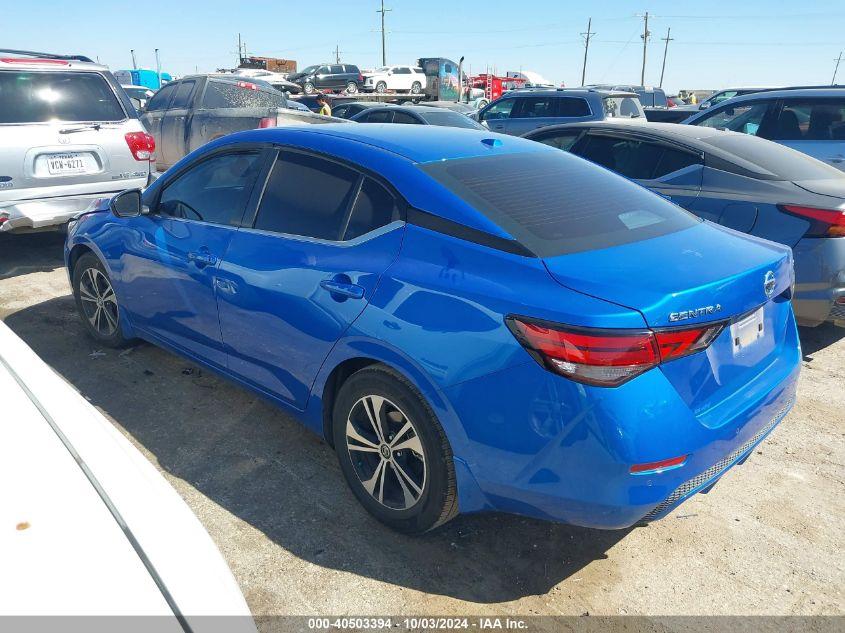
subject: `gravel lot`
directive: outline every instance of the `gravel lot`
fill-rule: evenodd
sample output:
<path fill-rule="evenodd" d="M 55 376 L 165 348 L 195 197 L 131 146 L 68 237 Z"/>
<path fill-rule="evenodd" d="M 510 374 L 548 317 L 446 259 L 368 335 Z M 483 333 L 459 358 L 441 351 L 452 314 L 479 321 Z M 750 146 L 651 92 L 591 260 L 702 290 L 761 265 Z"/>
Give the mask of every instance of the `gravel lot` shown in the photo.
<path fill-rule="evenodd" d="M 707 495 L 698 495 L 662 521 L 643 528 L 614 532 L 595 531 L 506 516 L 480 515 L 459 518 L 433 534 L 411 539 L 392 533 L 370 518 L 348 492 L 331 449 L 285 414 L 250 393 L 167 352 L 143 343 L 124 351 L 100 349 L 85 335 L 75 311 L 61 257 L 62 237 L 53 234 L 0 236 L 0 317 L 48 363 L 108 417 L 161 470 L 203 522 L 228 561 L 254 614 L 578 615 L 585 614 L 844 614 L 845 518 L 845 329 L 826 327 L 801 332 L 805 354 L 797 407 L 744 465 L 733 470 Z"/>

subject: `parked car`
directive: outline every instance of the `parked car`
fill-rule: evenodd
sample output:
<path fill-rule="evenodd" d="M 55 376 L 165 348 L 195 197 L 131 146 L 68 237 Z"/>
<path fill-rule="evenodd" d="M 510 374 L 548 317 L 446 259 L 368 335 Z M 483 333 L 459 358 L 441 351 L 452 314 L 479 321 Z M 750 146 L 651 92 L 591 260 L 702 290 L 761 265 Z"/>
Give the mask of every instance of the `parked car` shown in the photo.
<path fill-rule="evenodd" d="M 382 93 L 389 91 L 405 92 L 413 94 L 421 94 L 426 83 L 425 75 L 422 68 L 410 66 L 387 66 L 376 69 L 364 77 L 363 91 Z"/>
<path fill-rule="evenodd" d="M 146 103 L 155 93 L 155 91 L 144 86 L 126 85 L 121 85 L 121 87 L 126 93 L 136 110 L 139 110 L 144 107 Z"/>
<path fill-rule="evenodd" d="M 146 133 L 129 98 L 105 66 L 98 65 L 79 57 L 0 50 L 0 205 L 0 233 L 63 228 L 71 218 L 95 205 L 99 199 L 126 188 L 143 187 L 148 184 L 155 147 L 153 138 Z"/>
<path fill-rule="evenodd" d="M 330 104 L 332 108 L 332 116 L 345 119 L 350 119 L 356 115 L 370 108 L 379 107 L 384 104 L 377 102 L 344 101 L 336 105 L 334 103 Z"/>
<path fill-rule="evenodd" d="M 636 85 L 591 84 L 583 87 L 588 88 L 594 88 L 606 90 L 633 92 L 637 94 L 641 105 L 645 108 L 664 108 L 668 107 L 668 99 L 664 90 L 659 87 Z"/>
<path fill-rule="evenodd" d="M 190 75 L 168 84 L 156 93 L 144 110 L 140 120 L 155 139 L 157 150 L 155 159 L 157 171 L 164 171 L 192 151 L 212 140 L 236 131 L 294 123 L 299 124 L 324 123 L 327 119 L 288 107 L 288 101 L 285 95 L 259 79 L 247 81 L 230 74 L 210 74 L 206 75 Z"/>
<path fill-rule="evenodd" d="M 480 110 L 475 119 L 493 131 L 518 136 L 544 126 L 576 121 L 602 120 L 606 118 L 620 117 L 645 119 L 643 109 L 635 93 L 589 88 L 583 89 L 519 90 L 509 92 Z"/>
<path fill-rule="evenodd" d="M 118 620 L 157 615 L 155 630 L 219 631 L 216 616 L 227 616 L 227 628 L 255 633 L 255 627 L 238 585 L 212 539 L 176 491 L 130 441 L 91 404 L 34 353 L 7 325 L 0 321 L 0 395 L 5 413 L 0 429 L 0 477 L 5 483 L 0 515 L 0 548 L 3 552 L 3 599 L 0 603 L 0 617 L 113 616 L 110 628 L 126 629 Z"/>
<path fill-rule="evenodd" d="M 454 111 L 441 108 L 420 106 L 407 106 L 381 105 L 377 107 L 371 107 L 352 117 L 352 121 L 360 123 L 386 123 L 431 125 L 484 130 L 484 127 L 466 115 Z"/>
<path fill-rule="evenodd" d="M 687 104 L 681 106 L 684 110 L 691 111 L 705 110 L 737 96 L 766 91 L 783 89 L 783 87 L 771 87 L 759 86 L 757 87 L 744 87 L 728 88 L 717 91 L 705 99 L 700 101 L 696 104 Z"/>
<path fill-rule="evenodd" d="M 343 474 L 359 502 L 378 519 L 403 532 L 419 532 L 436 527 L 461 512 L 496 510 L 600 528 L 619 528 L 662 517 L 690 495 L 709 488 L 732 466 L 745 460 L 793 405 L 801 355 L 790 299 L 793 278 L 790 248 L 710 224 L 604 168 L 541 144 L 476 130 L 406 125 L 337 125 L 259 130 L 234 134 L 207 145 L 146 189 L 123 192 L 104 210 L 84 216 L 69 232 L 64 255 L 86 328 L 99 346 L 118 346 L 136 336 L 187 356 L 249 387 L 294 414 L 335 448 Z M 108 297 L 111 319 L 96 321 L 82 283 L 90 274 L 100 281 L 98 295 Z"/>
<path fill-rule="evenodd" d="M 608 122 L 556 126 L 530 133 L 526 137 L 576 154 L 633 180 L 705 219 L 751 235 L 792 247 L 795 262 L 796 284 L 793 303 L 799 324 L 813 326 L 829 321 L 845 323 L 845 175 L 833 168 L 796 151 L 750 136 L 704 128 L 699 129 L 672 124 L 628 125 Z"/>
<path fill-rule="evenodd" d="M 442 101 L 422 101 L 415 105 L 426 107 L 432 107 L 450 110 L 469 116 L 474 115 L 479 108 L 470 103 Z"/>
<path fill-rule="evenodd" d="M 305 106 L 313 112 L 319 112 L 321 108 L 316 99 L 319 95 L 315 94 L 309 95 L 305 95 L 301 94 L 287 101 L 295 101 Z M 321 95 L 327 100 L 333 111 L 340 105 L 350 103 L 356 103 L 358 98 L 350 96 L 341 96 L 330 94 Z"/>
<path fill-rule="evenodd" d="M 777 142 L 814 157 L 841 170 L 845 170 L 845 88 L 824 88 L 820 89 L 794 89 L 760 92 L 733 98 L 685 120 L 684 124 L 741 132 Z"/>
<path fill-rule="evenodd" d="M 288 76 L 288 80 L 302 86 L 303 92 L 310 95 L 317 91 L 344 91 L 349 94 L 357 93 L 364 83 L 364 79 L 358 67 L 350 64 L 323 64 L 310 66 L 301 71 Z"/>

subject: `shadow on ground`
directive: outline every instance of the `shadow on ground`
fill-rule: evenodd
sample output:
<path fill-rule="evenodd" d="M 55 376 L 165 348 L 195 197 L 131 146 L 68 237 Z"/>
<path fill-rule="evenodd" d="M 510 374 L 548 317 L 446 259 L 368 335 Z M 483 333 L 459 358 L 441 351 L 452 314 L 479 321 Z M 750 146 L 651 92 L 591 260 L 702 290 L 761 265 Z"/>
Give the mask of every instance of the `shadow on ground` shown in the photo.
<path fill-rule="evenodd" d="M 812 328 L 799 328 L 799 334 L 802 346 L 802 351 L 804 355 L 804 361 L 811 361 L 813 354 L 837 342 L 845 337 L 845 328 L 836 326 L 831 323 L 826 323 Z"/>
<path fill-rule="evenodd" d="M 63 256 L 64 234 L 57 232 L 44 232 L 27 234 L 6 234 L 0 235 L 0 280 L 7 279 L 29 273 L 51 271 L 64 265 Z"/>
<path fill-rule="evenodd" d="M 344 483 L 332 449 L 284 413 L 246 391 L 163 350 L 142 343 L 123 351 L 99 348 L 85 335 L 70 295 L 33 306 L 10 315 L 5 322 L 47 362 L 153 455 L 164 470 L 183 480 L 299 558 L 327 568 L 341 570 L 430 593 L 481 603 L 515 600 L 528 595 L 542 595 L 592 561 L 606 557 L 606 551 L 628 533 L 595 531 L 503 515 L 462 516 L 436 532 L 416 538 L 404 537 L 381 526 L 360 507 Z"/>

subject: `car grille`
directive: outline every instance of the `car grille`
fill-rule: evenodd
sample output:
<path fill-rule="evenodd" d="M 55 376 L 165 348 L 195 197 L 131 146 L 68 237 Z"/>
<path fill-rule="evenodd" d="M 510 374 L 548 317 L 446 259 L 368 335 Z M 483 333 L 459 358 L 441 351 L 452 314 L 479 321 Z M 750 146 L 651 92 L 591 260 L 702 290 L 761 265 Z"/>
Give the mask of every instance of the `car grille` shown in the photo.
<path fill-rule="evenodd" d="M 841 304 L 835 304 L 830 314 L 830 319 L 845 319 L 845 305 Z"/>
<path fill-rule="evenodd" d="M 648 521 L 660 515 L 668 508 L 679 502 L 684 497 L 728 469 L 732 463 L 756 444 L 764 436 L 777 425 L 790 409 L 793 402 L 791 398 L 774 417 L 749 440 L 706 470 L 680 485 L 671 495 L 648 513 L 643 520 Z"/>

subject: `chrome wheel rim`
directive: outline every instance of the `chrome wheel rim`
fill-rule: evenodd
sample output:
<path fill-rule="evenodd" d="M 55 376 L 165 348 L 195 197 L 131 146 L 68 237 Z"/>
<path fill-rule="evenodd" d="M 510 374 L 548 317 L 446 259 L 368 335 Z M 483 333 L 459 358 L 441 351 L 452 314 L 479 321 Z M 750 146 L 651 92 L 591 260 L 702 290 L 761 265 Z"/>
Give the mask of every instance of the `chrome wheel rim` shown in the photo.
<path fill-rule="evenodd" d="M 347 86 L 347 93 L 352 94 L 357 93 L 357 84 L 350 82 Z"/>
<path fill-rule="evenodd" d="M 427 469 L 425 454 L 416 427 L 400 408 L 386 398 L 374 394 L 360 398 L 351 409 L 346 424 L 346 444 L 355 473 L 365 490 L 381 505 L 394 510 L 407 510 L 415 506 L 420 500 L 426 485 Z"/>
<path fill-rule="evenodd" d="M 79 285 L 79 295 L 84 313 L 87 320 L 96 332 L 104 336 L 111 336 L 117 330 L 118 320 L 118 306 L 113 288 L 105 274 L 97 268 L 88 268 L 82 274 Z"/>

